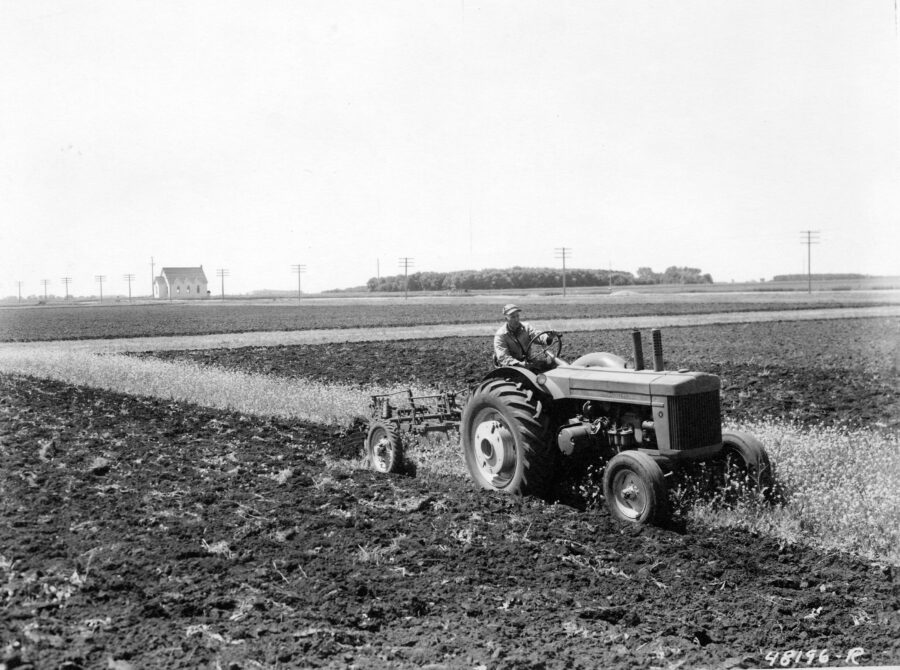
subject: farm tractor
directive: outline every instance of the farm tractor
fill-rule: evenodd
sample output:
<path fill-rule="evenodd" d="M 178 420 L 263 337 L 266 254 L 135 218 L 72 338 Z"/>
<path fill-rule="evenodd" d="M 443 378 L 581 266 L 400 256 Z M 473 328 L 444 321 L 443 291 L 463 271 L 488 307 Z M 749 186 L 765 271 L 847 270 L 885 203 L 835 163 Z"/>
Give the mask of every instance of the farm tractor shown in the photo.
<path fill-rule="evenodd" d="M 645 370 L 641 332 L 632 332 L 633 362 L 608 352 L 589 353 L 569 362 L 562 359 L 562 336 L 556 332 L 551 346 L 540 346 L 540 332 L 529 345 L 529 361 L 550 362 L 549 368 L 501 366 L 489 371 L 461 408 L 454 393 L 417 397 L 405 391 L 405 404 L 390 401 L 396 394 L 373 396 L 373 414 L 366 441 L 370 463 L 376 471 L 396 472 L 402 464 L 402 434 L 459 428 L 466 466 L 475 483 L 482 488 L 516 494 L 547 496 L 565 460 L 590 454 L 604 464 L 603 493 L 612 516 L 622 521 L 638 523 L 664 523 L 668 517 L 668 480 L 680 470 L 705 462 L 711 472 L 742 478 L 765 495 L 773 486 L 772 468 L 762 444 L 752 435 L 737 431 L 723 431 L 720 413 L 720 379 L 715 375 L 683 369 L 664 370 L 661 332 L 652 330 L 653 368 Z"/>

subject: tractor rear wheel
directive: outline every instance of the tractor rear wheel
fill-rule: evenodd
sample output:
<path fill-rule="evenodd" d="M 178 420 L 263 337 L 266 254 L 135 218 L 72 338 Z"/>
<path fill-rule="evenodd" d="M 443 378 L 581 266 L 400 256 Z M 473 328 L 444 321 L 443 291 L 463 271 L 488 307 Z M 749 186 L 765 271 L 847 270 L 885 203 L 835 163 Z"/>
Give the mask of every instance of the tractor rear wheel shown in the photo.
<path fill-rule="evenodd" d="M 656 461 L 646 453 L 635 451 L 623 451 L 612 458 L 607 465 L 604 475 L 603 487 L 607 505 L 613 517 L 621 521 L 636 523 L 663 523 L 668 517 L 667 488 L 662 470 Z"/>
<path fill-rule="evenodd" d="M 548 438 L 548 421 L 541 402 L 533 397 L 533 392 L 511 381 L 499 379 L 483 382 L 469 398 L 461 417 L 460 431 L 466 465 L 472 477 L 481 488 L 525 495 L 546 495 L 554 473 L 554 452 Z"/>
<path fill-rule="evenodd" d="M 366 440 L 367 454 L 370 467 L 377 472 L 386 473 L 396 473 L 402 469 L 403 457 L 402 441 L 399 432 L 394 424 L 388 422 L 376 421 L 370 425 Z"/>

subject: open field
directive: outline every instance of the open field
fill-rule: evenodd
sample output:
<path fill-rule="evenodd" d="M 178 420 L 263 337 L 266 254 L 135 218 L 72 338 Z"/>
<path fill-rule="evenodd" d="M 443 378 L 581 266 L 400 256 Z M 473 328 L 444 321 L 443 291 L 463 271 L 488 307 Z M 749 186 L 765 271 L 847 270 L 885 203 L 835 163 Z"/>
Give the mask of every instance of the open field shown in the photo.
<path fill-rule="evenodd" d="M 0 308 L 0 341 L 34 341 L 186 335 L 321 329 L 380 328 L 439 324 L 496 323 L 503 304 L 513 300 L 520 303 L 531 320 L 583 319 L 816 309 L 900 305 L 900 291 L 761 294 L 716 293 L 646 294 L 625 290 L 609 295 L 574 296 L 564 299 L 559 296 L 538 295 L 441 296 L 415 297 L 407 301 L 397 297 L 312 299 L 300 303 L 283 301 L 221 302 L 217 301 L 105 305 L 20 307 Z"/>
<path fill-rule="evenodd" d="M 0 492 L 0 554 L 2 657 L 7 666 L 144 668 L 413 667 L 785 667 L 799 651 L 799 666 L 900 663 L 899 496 L 900 315 L 668 327 L 663 331 L 667 365 L 705 369 L 723 376 L 723 407 L 728 423 L 760 434 L 771 451 L 783 499 L 771 509 L 749 499 L 732 508 L 684 496 L 671 528 L 621 528 L 612 522 L 587 481 L 567 506 L 472 491 L 452 441 L 424 441 L 413 448 L 416 477 L 378 476 L 360 467 L 360 424 L 354 421 L 372 391 L 410 384 L 425 389 L 466 387 L 482 374 L 489 351 L 482 324 L 467 337 L 392 340 L 390 330 L 336 331 L 331 340 L 280 346 L 229 345 L 213 349 L 216 339 L 141 340 L 0 345 Z M 629 339 L 625 330 L 593 330 L 585 323 L 564 339 L 567 352 L 623 349 Z M 200 342 L 203 349 L 173 350 L 183 342 Z"/>

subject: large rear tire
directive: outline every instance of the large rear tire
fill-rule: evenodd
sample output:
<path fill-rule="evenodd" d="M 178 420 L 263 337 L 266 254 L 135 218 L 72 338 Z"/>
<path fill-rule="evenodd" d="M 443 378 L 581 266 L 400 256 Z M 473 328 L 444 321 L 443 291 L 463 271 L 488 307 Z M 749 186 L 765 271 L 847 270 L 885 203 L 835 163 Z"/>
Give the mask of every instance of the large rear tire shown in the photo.
<path fill-rule="evenodd" d="M 612 458 L 607 465 L 604 475 L 603 487 L 607 505 L 613 517 L 621 521 L 643 524 L 663 524 L 668 518 L 667 488 L 662 470 L 656 461 L 646 453 L 635 451 L 623 451 Z"/>
<path fill-rule="evenodd" d="M 770 497 L 774 484 L 773 470 L 767 454 L 761 442 L 752 435 L 739 431 L 723 431 L 723 448 L 721 458 L 723 467 L 726 486 L 746 486 L 753 490 L 760 492 L 763 496 Z"/>
<path fill-rule="evenodd" d="M 542 496 L 547 494 L 554 474 L 555 454 L 548 438 L 548 421 L 540 400 L 533 397 L 533 392 L 513 382 L 495 378 L 482 383 L 469 398 L 461 417 L 460 431 L 466 465 L 473 479 L 480 488 L 517 494 Z"/>

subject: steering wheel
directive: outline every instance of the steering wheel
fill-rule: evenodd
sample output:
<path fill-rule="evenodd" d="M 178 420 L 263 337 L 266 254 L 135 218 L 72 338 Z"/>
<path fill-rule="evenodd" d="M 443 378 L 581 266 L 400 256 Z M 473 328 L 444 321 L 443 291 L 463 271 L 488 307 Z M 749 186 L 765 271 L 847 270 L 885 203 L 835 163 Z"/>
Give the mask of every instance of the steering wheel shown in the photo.
<path fill-rule="evenodd" d="M 543 347 L 539 343 L 536 347 L 540 350 L 540 354 L 545 357 L 548 352 L 555 346 L 556 350 L 555 354 L 551 354 L 556 358 L 559 358 L 562 350 L 562 336 L 561 334 L 551 330 L 546 330 L 538 333 L 532 338 L 528 345 L 527 349 L 530 353 L 532 347 L 536 344 L 543 335 L 548 334 L 553 335 L 554 339 L 552 343 Z"/>

